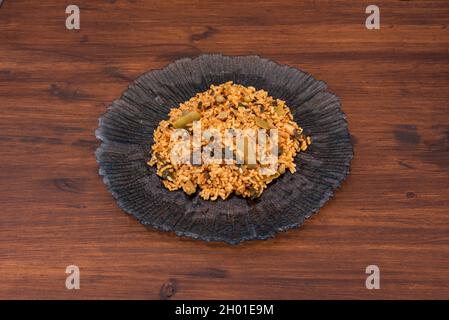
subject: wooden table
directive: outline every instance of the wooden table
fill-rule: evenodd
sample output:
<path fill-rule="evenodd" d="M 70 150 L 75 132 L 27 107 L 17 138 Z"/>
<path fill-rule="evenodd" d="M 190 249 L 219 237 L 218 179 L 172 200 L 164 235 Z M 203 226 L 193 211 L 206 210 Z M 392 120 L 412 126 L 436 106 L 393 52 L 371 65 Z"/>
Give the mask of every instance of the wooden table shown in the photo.
<path fill-rule="evenodd" d="M 107 1 L 5 0 L 0 11 L 0 298 L 87 298 L 190 299 L 205 298 L 244 299 L 449 298 L 449 1 L 265 1 L 256 2 L 158 1 Z M 129 82 L 145 71 L 163 67 L 175 59 L 207 52 L 218 52 L 231 55 L 257 54 L 307 71 L 328 83 L 330 90 L 339 95 L 354 139 L 355 151 L 351 174 L 333 199 L 300 229 L 283 233 L 271 240 L 247 242 L 237 246 L 179 238 L 173 234 L 148 230 L 120 210 L 98 175 L 94 152 L 99 144 L 94 135 L 98 119 L 110 102 L 119 97 Z M 65 29 L 66 6 L 73 3 L 79 6 L 81 13 L 81 30 Z M 381 30 L 367 30 L 365 7 L 373 2 L 380 7 Z M 81 290 L 67 290 L 65 268 L 72 263 L 80 267 Z M 380 268 L 381 290 L 367 290 L 365 268 L 372 263 Z"/>

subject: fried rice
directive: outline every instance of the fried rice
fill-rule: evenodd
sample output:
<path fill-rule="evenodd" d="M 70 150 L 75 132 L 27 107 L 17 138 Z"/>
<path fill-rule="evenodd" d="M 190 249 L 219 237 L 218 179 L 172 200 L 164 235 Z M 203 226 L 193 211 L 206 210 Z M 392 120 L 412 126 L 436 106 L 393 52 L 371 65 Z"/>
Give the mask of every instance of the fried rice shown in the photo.
<path fill-rule="evenodd" d="M 198 189 L 200 197 L 206 200 L 226 199 L 234 193 L 243 197 L 256 198 L 260 196 L 270 183 L 288 170 L 293 174 L 296 170 L 294 159 L 298 152 L 306 151 L 311 142 L 311 138 L 303 134 L 303 130 L 295 121 L 285 101 L 269 96 L 267 91 L 257 90 L 251 86 L 247 87 L 229 82 L 218 85 L 211 85 L 209 90 L 197 94 L 189 100 L 170 110 L 168 120 L 161 121 L 154 133 L 154 143 L 151 150 L 151 158 L 148 164 L 157 168 L 157 175 L 161 177 L 163 185 L 170 191 L 181 189 L 189 195 L 195 194 Z M 276 160 L 274 170 L 262 170 L 271 164 L 261 160 L 274 159 L 270 152 L 277 149 Z M 242 134 L 243 143 L 237 144 L 237 138 L 241 132 L 251 132 L 251 130 L 263 133 L 265 138 L 261 139 L 257 132 L 255 136 Z M 179 149 L 179 135 L 175 138 L 175 132 L 181 130 L 186 147 Z M 192 160 L 193 150 L 201 151 L 199 164 Z M 217 133 L 223 137 L 230 134 L 231 140 L 217 139 Z M 195 141 L 196 128 L 201 128 L 201 133 Z M 267 149 L 259 149 L 262 142 L 266 142 Z M 174 154 L 187 161 L 179 161 Z M 253 150 L 258 156 L 251 157 Z M 223 152 L 218 157 L 216 150 Z M 206 161 L 212 158 L 219 161 Z M 232 132 L 238 132 L 235 137 Z M 216 133 L 212 136 L 209 132 Z"/>

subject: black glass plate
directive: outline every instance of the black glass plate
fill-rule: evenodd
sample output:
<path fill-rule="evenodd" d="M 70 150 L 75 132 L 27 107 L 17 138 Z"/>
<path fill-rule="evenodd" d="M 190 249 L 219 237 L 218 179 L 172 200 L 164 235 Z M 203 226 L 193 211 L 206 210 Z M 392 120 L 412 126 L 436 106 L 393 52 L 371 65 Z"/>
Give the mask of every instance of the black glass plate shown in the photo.
<path fill-rule="evenodd" d="M 143 224 L 160 230 L 173 231 L 177 234 L 207 241 L 223 241 L 233 244 L 252 239 L 266 239 L 281 231 L 300 226 L 305 220 L 321 208 L 349 173 L 353 151 L 345 115 L 342 111 L 338 97 L 328 91 L 325 82 L 317 80 L 306 72 L 256 56 L 226 56 L 213 54 L 178 60 L 161 70 L 149 71 L 133 81 L 119 99 L 114 101 L 100 120 L 95 136 L 103 142 L 96 152 L 100 175 L 120 207 Z M 270 184 L 258 200 L 248 200 L 234 195 L 226 200 L 208 201 L 201 199 L 199 195 L 187 196 L 182 190 L 168 191 L 162 184 L 153 167 L 147 166 L 153 142 L 153 133 L 161 120 L 167 119 L 169 110 L 200 92 L 206 91 L 211 84 L 220 84 L 228 81 L 268 91 L 269 95 L 286 101 L 295 119 L 312 139 L 312 144 L 306 152 L 299 153 L 295 160 L 297 172 L 292 175 L 288 172 Z"/>

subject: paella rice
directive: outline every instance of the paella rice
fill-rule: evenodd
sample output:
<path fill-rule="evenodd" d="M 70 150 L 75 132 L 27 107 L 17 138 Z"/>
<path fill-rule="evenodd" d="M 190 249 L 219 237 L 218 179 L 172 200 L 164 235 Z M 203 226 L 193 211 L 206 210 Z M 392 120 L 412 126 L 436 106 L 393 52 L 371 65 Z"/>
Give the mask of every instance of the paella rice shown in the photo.
<path fill-rule="evenodd" d="M 293 174 L 296 170 L 294 159 L 298 152 L 305 151 L 312 142 L 311 137 L 303 134 L 303 129 L 294 121 L 290 110 L 284 101 L 269 96 L 267 91 L 259 90 L 251 86 L 247 87 L 231 82 L 227 82 L 219 85 L 211 85 L 209 90 L 197 94 L 189 100 L 170 110 L 168 120 L 161 121 L 153 136 L 154 142 L 148 164 L 156 167 L 157 175 L 161 177 L 163 185 L 170 191 L 181 189 L 190 196 L 198 191 L 200 197 L 206 200 L 226 199 L 234 193 L 243 197 L 256 198 L 260 196 L 270 183 L 288 170 Z M 197 156 L 195 161 L 195 150 L 200 152 Z M 180 139 L 188 143 L 180 144 Z M 251 135 L 252 130 L 257 133 Z M 262 144 L 267 145 L 263 149 Z"/>

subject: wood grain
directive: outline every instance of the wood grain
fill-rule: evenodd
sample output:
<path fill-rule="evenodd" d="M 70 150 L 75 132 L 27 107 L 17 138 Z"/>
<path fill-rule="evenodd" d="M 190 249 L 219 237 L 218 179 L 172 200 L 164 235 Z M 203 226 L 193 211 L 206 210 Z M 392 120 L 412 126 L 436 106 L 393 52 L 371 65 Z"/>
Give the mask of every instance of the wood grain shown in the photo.
<path fill-rule="evenodd" d="M 7 1 L 0 7 L 0 197 L 2 201 L 0 220 L 0 299 L 66 298 L 70 299 L 93 298 L 183 299 L 220 298 L 228 299 L 377 298 L 449 298 L 449 1 L 375 1 L 381 11 L 381 30 L 367 30 L 364 25 L 366 3 L 359 1 L 221 1 L 75 1 L 81 10 L 81 30 L 65 30 L 65 9 L 72 1 Z M 326 81 L 332 91 L 339 95 L 354 139 L 355 151 L 351 174 L 332 200 L 300 229 L 289 231 L 269 241 L 253 241 L 234 246 L 178 238 L 173 234 L 147 230 L 119 209 L 99 177 L 93 152 L 99 144 L 94 136 L 97 120 L 109 103 L 118 97 L 130 81 L 146 70 L 160 68 L 180 57 L 203 53 L 218 52 L 231 55 L 258 54 L 276 61 L 301 68 Z M 381 290 L 365 289 L 365 267 L 371 264 L 379 265 L 381 272 Z M 65 289 L 65 268 L 72 263 L 81 268 L 81 290 Z"/>

